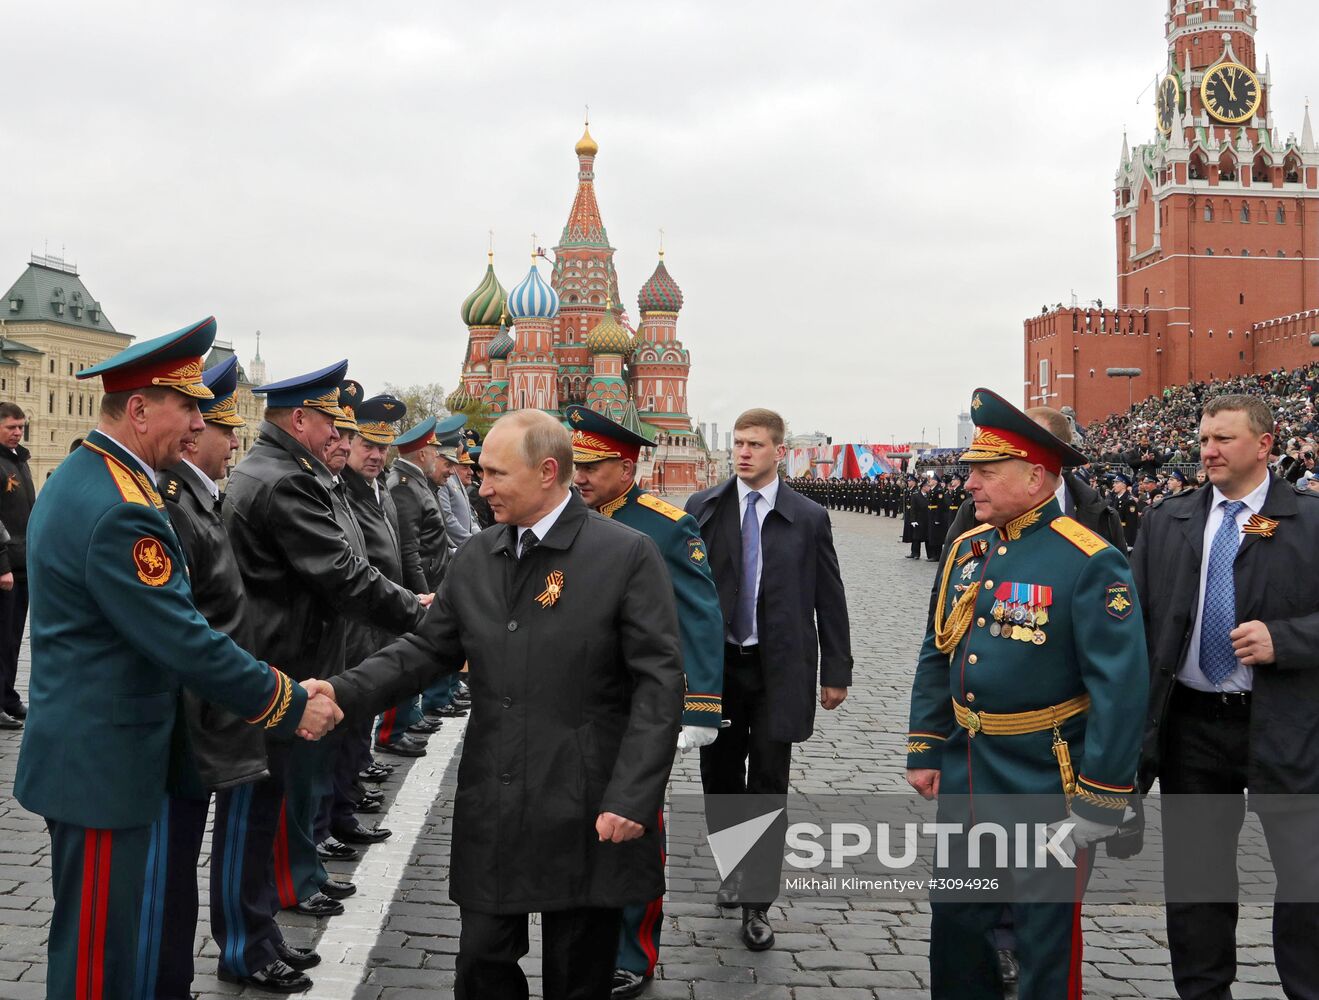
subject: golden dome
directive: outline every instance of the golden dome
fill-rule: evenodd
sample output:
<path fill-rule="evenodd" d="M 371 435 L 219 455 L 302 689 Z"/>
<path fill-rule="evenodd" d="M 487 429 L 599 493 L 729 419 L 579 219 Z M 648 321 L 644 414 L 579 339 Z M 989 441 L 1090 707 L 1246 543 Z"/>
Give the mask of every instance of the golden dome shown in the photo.
<path fill-rule="evenodd" d="M 589 122 L 584 128 L 583 134 L 575 146 L 575 153 L 580 156 L 586 155 L 595 156 L 598 152 L 598 145 L 589 132 Z"/>

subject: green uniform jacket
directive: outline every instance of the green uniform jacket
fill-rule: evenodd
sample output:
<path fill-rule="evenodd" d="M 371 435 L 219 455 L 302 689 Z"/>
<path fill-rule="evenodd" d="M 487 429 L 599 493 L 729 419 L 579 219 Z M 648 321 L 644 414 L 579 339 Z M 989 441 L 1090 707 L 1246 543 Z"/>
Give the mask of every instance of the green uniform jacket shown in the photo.
<path fill-rule="evenodd" d="M 971 584 L 981 583 L 968 629 L 949 656 L 936 648 L 933 628 L 926 635 L 914 677 L 907 748 L 907 767 L 941 769 L 940 796 L 1023 794 L 1058 797 L 1057 817 L 1065 813 L 1061 778 L 1051 728 L 1019 735 L 970 735 L 955 719 L 953 701 L 981 713 L 1018 713 L 1044 709 L 1088 693 L 1090 710 L 1061 723 L 1061 736 L 1068 743 L 1077 781 L 1072 810 L 1100 822 L 1118 824 L 1133 789 L 1148 693 L 1148 663 L 1142 617 L 1127 560 L 1104 540 L 1061 512 L 1054 498 L 998 530 L 986 525 L 960 536 L 948 558 L 954 563 L 943 600 L 945 613 Z M 1023 587 L 1049 587 L 1048 621 L 1031 630 L 1043 633 L 1043 643 L 996 635 L 995 603 L 1004 595 L 1040 593 Z"/>
<path fill-rule="evenodd" d="M 599 512 L 650 537 L 661 551 L 672 582 L 678 613 L 686 692 L 682 722 L 688 726 L 719 727 L 721 720 L 724 633 L 718 594 L 697 521 L 683 510 L 645 492 L 634 484 L 628 492 L 601 507 Z"/>
<path fill-rule="evenodd" d="M 43 488 L 28 526 L 32 662 L 30 705 L 16 776 L 15 795 L 26 809 L 50 819 L 97 829 L 144 827 L 157 818 L 165 793 L 181 685 L 265 728 L 291 736 L 300 721 L 306 698 L 303 688 L 210 628 L 194 606 L 184 554 L 169 523 L 159 494 L 136 459 L 102 434 L 94 431 L 79 450 L 67 458 Z"/>

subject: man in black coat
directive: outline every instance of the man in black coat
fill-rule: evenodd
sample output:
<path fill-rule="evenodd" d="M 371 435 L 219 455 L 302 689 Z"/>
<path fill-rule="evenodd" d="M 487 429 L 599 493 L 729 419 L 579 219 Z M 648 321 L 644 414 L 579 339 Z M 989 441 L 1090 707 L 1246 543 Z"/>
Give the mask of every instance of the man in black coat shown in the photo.
<path fill-rule="evenodd" d="M 220 976 L 280 992 L 298 992 L 313 984 L 303 971 L 320 961 L 314 951 L 287 946 L 276 924 L 267 919 L 267 860 L 259 846 L 254 855 L 249 845 L 269 845 L 278 821 L 278 803 L 267 800 L 253 810 L 252 784 L 268 776 L 265 742 L 261 730 L 185 688 L 181 694 L 190 768 L 171 785 L 165 852 L 165 911 L 152 947 L 156 997 L 188 997 L 193 973 L 193 946 L 198 909 L 197 873 L 211 793 L 216 793 L 210 888 L 210 917 Z M 237 359 L 233 356 L 204 372 L 203 380 L 215 397 L 200 403 L 205 429 L 187 449 L 182 460 L 160 476 L 160 487 L 170 521 L 187 557 L 189 579 L 196 606 L 209 625 L 246 649 L 252 648 L 242 577 L 220 515 L 221 496 L 217 483 L 228 475 L 230 459 L 239 444 L 234 429 L 245 425 L 236 406 Z"/>
<path fill-rule="evenodd" d="M 13 402 L 0 403 L 0 522 L 8 533 L 9 539 L 0 550 L 0 729 L 20 729 L 27 710 L 15 686 L 18 659 L 28 610 L 28 595 L 26 561 L 26 532 L 28 519 L 35 500 L 35 490 L 28 462 L 31 455 L 22 444 L 26 422 L 25 412 Z"/>
<path fill-rule="evenodd" d="M 351 715 L 372 713 L 470 663 L 472 720 L 458 773 L 449 892 L 462 917 L 455 986 L 457 1000 L 527 996 L 527 982 L 517 962 L 528 950 L 527 914 L 543 913 L 543 980 L 546 999 L 610 996 L 622 905 L 647 902 L 664 891 L 659 821 L 683 711 L 684 681 L 672 584 L 652 540 L 591 511 L 568 490 L 573 467 L 570 435 L 556 420 L 540 411 L 516 411 L 498 420 L 483 444 L 484 491 L 501 526 L 477 534 L 461 547 L 421 628 L 332 680 L 339 704 Z"/>
<path fill-rule="evenodd" d="M 1157 777 L 1162 791 L 1165 890 L 1172 970 L 1180 997 L 1229 997 L 1236 969 L 1237 843 L 1246 808 L 1243 790 L 1262 823 L 1278 885 L 1273 914 L 1275 962 L 1281 984 L 1288 997 L 1314 997 L 1319 977 L 1319 870 L 1312 861 L 1319 832 L 1319 669 L 1319 576 L 1311 569 L 1319 538 L 1319 496 L 1297 491 L 1268 470 L 1275 417 L 1258 396 L 1233 395 L 1209 400 L 1202 414 L 1199 438 L 1210 487 L 1168 498 L 1149 512 L 1131 559 L 1141 610 L 1145 618 L 1151 669 L 1150 705 L 1138 784 L 1147 791 Z"/>
<path fill-rule="evenodd" d="M 245 582 L 254 653 L 280 665 L 293 679 L 326 678 L 343 670 L 348 620 L 367 621 L 401 635 L 420 622 L 430 598 L 392 583 L 355 551 L 337 517 L 331 477 L 324 463 L 326 446 L 340 436 L 334 422 L 344 415 L 337 402 L 348 364 L 344 361 L 315 372 L 259 388 L 268 405 L 256 442 L 230 476 L 222 513 Z M 307 744 L 270 741 L 268 750 L 271 778 L 256 785 L 254 796 L 278 795 L 286 800 L 272 911 L 289 906 L 309 915 L 326 916 L 342 910 L 342 905 L 317 890 L 324 877 L 315 848 L 315 807 L 332 780 L 324 749 Z"/>
<path fill-rule="evenodd" d="M 767 409 L 751 409 L 738 417 L 734 431 L 735 476 L 722 484 L 690 496 L 685 509 L 696 518 L 709 554 L 725 622 L 724 728 L 715 743 L 701 749 L 702 784 L 706 796 L 747 794 L 787 797 L 792 744 L 811 738 L 817 700 L 828 711 L 844 702 L 853 677 L 847 605 L 827 512 L 777 479 L 777 466 L 784 456 L 784 423 L 779 415 Z M 739 892 L 721 891 L 723 905 L 743 904 L 742 940 L 752 951 L 770 948 L 775 940 L 766 912 L 775 897 L 738 899 Z"/>
<path fill-rule="evenodd" d="M 911 548 L 907 558 L 919 560 L 922 543 L 926 546 L 927 553 L 933 553 L 933 544 L 930 540 L 931 524 L 930 498 L 932 494 L 933 481 L 928 477 L 922 477 L 919 488 L 912 485 L 905 495 L 903 503 L 903 515 L 904 521 L 901 542 L 910 543 Z"/>

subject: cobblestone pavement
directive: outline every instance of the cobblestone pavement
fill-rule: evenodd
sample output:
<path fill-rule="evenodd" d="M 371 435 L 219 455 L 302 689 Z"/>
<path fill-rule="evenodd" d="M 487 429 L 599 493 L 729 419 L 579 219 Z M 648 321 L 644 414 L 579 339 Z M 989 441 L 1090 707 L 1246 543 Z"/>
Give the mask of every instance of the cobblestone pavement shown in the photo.
<path fill-rule="evenodd" d="M 691 861 L 697 845 L 675 839 L 670 852 L 670 884 L 659 969 L 645 996 L 705 1000 L 745 998 L 879 998 L 909 1000 L 927 997 L 928 908 L 920 899 L 890 901 L 855 895 L 781 898 L 770 913 L 779 939 L 774 950 L 754 955 L 739 946 L 737 911 L 717 910 L 707 865 Z M 326 961 L 315 971 L 311 997 L 410 1000 L 451 995 L 459 920 L 447 894 L 452 793 L 463 726 L 447 722 L 424 759 L 403 763 L 385 787 L 388 812 L 380 822 L 396 831 L 391 841 L 368 849 L 358 864 L 332 866 L 360 886 L 345 915 L 326 922 L 286 915 L 280 918 L 293 945 L 317 943 Z M 793 790 L 808 793 L 864 794 L 903 789 L 905 731 L 911 669 L 921 637 L 933 566 L 904 559 L 896 521 L 850 513 L 834 513 L 835 534 L 848 593 L 857 666 L 849 699 L 835 714 L 821 713 L 814 738 L 794 751 Z M 44 946 L 50 910 L 47 837 L 41 820 L 23 811 L 10 797 L 19 743 L 18 733 L 0 733 L 0 998 L 17 1000 L 44 996 Z M 1095 997 L 1175 997 L 1170 978 L 1162 909 L 1156 905 L 1087 905 L 1085 993 Z M 1269 911 L 1262 907 L 1243 907 L 1239 930 L 1239 999 L 1283 996 L 1273 971 Z M 203 908 L 194 989 L 207 998 L 243 993 L 214 979 L 215 950 Z M 679 757 L 673 789 L 679 794 L 699 791 L 695 755 Z M 540 942 L 533 926 L 532 950 L 525 964 L 537 992 Z M 26 689 L 26 658 L 21 666 L 20 688 Z M 199 877 L 205 886 L 206 856 Z"/>

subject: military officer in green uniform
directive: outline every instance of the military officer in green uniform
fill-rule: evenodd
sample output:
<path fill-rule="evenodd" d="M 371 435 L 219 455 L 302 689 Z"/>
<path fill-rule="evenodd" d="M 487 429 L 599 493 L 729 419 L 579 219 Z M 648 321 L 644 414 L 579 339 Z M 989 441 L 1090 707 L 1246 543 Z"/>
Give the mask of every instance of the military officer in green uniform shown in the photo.
<path fill-rule="evenodd" d="M 282 670 L 256 659 L 209 625 L 196 609 L 187 576 L 185 558 L 155 486 L 157 472 L 180 462 L 185 445 L 204 429 L 197 401 L 214 396 L 203 384 L 201 360 L 215 338 L 216 322 L 210 318 L 163 337 L 147 340 L 79 373 L 79 378 L 102 377 L 105 391 L 97 427 L 57 469 L 39 494 L 27 531 L 33 661 L 29 713 L 17 770 L 14 794 L 26 809 L 45 817 L 50 834 L 54 906 L 48 938 L 47 997 L 57 1000 L 90 997 L 124 998 L 138 995 L 140 920 L 158 901 L 145 898 L 149 851 L 162 843 L 167 819 L 167 779 L 179 762 L 173 739 L 182 684 L 271 733 L 321 735 L 342 715 L 320 692 L 323 682 L 296 683 Z"/>
<path fill-rule="evenodd" d="M 943 568 L 933 624 L 923 644 L 914 677 L 907 748 L 908 781 L 926 798 L 939 797 L 939 819 L 946 822 L 980 821 L 996 812 L 1006 823 L 1025 800 L 1005 796 L 1031 796 L 1037 821 L 1073 824 L 1069 836 L 1076 871 L 1067 873 L 1071 902 L 1020 902 L 1059 872 L 1035 869 L 994 870 L 1009 887 L 1017 938 L 1020 1000 L 1080 997 L 1081 950 L 1079 908 L 1095 844 L 1117 831 L 1133 790 L 1148 684 L 1144 631 L 1127 560 L 1107 542 L 1062 513 L 1055 497 L 1062 465 L 1084 465 L 1085 458 L 994 393 L 978 388 L 971 403 L 977 434 L 962 460 L 972 464 L 968 485 L 981 525 L 956 539 Z M 965 1000 L 1002 997 L 998 960 L 989 933 L 1001 915 L 1003 902 L 951 900 L 932 894 L 931 985 L 932 997 Z"/>
<path fill-rule="evenodd" d="M 570 404 L 564 412 L 573 434 L 574 483 L 588 507 L 647 535 L 657 544 L 668 571 L 678 609 L 686 693 L 678 749 L 687 750 L 711 744 L 718 735 L 721 718 L 724 636 L 718 593 L 696 520 L 681 509 L 639 488 L 634 481 L 640 448 L 652 445 L 645 437 L 586 407 Z M 663 899 L 624 907 L 612 997 L 636 997 L 653 974 L 658 955 L 663 917 Z"/>

